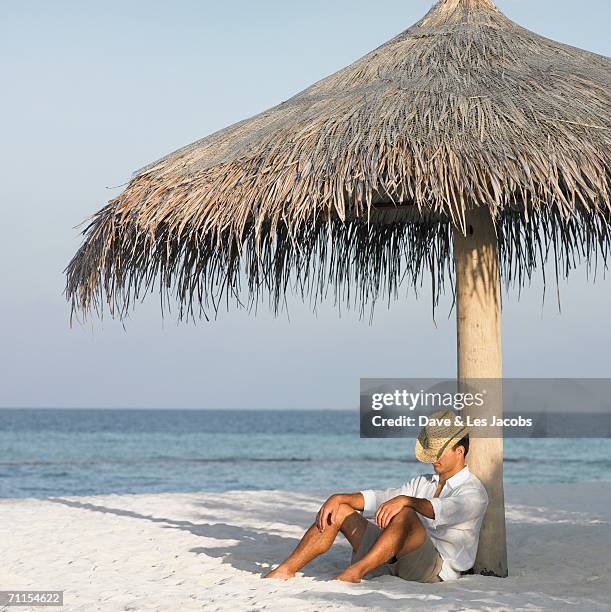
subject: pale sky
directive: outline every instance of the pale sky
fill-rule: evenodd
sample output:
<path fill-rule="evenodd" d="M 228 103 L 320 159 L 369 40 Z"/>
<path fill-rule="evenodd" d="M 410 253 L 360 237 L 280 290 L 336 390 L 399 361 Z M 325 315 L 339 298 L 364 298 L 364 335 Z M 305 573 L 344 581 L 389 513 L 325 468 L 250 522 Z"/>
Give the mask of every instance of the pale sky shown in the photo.
<path fill-rule="evenodd" d="M 69 308 L 63 297 L 63 270 L 81 241 L 75 226 L 118 193 L 134 170 L 185 144 L 274 105 L 367 53 L 412 24 L 432 6 L 430 0 L 309 0 L 305 2 L 230 0 L 225 2 L 107 1 L 95 3 L 21 0 L 3 3 L 0 22 L 0 67 L 3 85 L 0 113 L 3 119 L 1 159 L 3 236 L 0 242 L 3 288 L 0 304 L 0 407 L 283 408 L 352 408 L 358 405 L 359 377 L 453 377 L 456 359 L 454 311 L 448 319 L 449 300 L 442 301 L 433 324 L 429 288 L 419 297 L 379 306 L 373 325 L 350 312 L 339 317 L 331 303 L 312 315 L 308 307 L 292 301 L 290 322 L 261 312 L 256 318 L 243 312 L 223 313 L 215 323 L 177 324 L 171 317 L 162 322 L 155 296 L 138 307 L 124 328 L 115 320 L 69 328 Z M 545 308 L 541 308 L 542 288 L 538 280 L 518 298 L 514 291 L 504 295 L 503 352 L 505 377 L 605 377 L 611 374 L 610 278 L 587 284 L 583 267 L 561 286 L 562 314 L 558 313 L 554 285 L 549 285 Z M 611 56 L 608 28 L 611 11 L 607 0 L 498 0 L 498 7 L 520 24 L 550 38 Z"/>

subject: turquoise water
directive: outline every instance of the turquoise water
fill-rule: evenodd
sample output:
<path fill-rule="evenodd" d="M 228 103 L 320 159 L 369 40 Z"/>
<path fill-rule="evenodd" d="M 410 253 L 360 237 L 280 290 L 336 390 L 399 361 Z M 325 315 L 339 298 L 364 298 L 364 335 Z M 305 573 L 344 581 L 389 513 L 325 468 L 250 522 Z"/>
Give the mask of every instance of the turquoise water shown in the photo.
<path fill-rule="evenodd" d="M 350 491 L 371 487 L 395 486 L 428 469 L 413 458 L 413 439 L 372 440 L 359 438 L 357 411 L 246 411 L 126 410 L 0 410 L 0 497 L 34 497 L 120 493 L 212 491 L 268 489 Z M 584 480 L 611 480 L 611 439 L 507 439 L 505 443 L 505 479 L 507 483 L 565 483 Z"/>

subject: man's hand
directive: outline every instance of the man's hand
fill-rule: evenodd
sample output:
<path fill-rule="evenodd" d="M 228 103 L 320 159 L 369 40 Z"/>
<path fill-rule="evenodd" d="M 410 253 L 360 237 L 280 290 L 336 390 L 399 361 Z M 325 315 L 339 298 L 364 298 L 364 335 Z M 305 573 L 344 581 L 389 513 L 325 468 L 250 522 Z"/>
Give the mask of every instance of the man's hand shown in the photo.
<path fill-rule="evenodd" d="M 380 505 L 375 516 L 375 522 L 380 528 L 385 529 L 388 525 L 393 517 L 399 513 L 403 509 L 410 506 L 410 498 L 404 495 L 400 495 L 395 497 Z"/>
<path fill-rule="evenodd" d="M 319 511 L 316 518 L 316 524 L 320 532 L 323 532 L 328 523 L 329 519 L 331 524 L 335 523 L 336 516 L 340 506 L 343 502 L 342 495 L 331 495 L 322 506 Z"/>

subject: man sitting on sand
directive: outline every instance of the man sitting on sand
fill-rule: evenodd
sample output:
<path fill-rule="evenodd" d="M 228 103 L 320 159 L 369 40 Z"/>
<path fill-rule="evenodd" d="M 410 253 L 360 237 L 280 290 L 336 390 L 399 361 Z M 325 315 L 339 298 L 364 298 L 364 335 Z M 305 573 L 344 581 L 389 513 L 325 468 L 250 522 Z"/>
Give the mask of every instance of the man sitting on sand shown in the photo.
<path fill-rule="evenodd" d="M 343 533 L 353 548 L 351 565 L 335 578 L 343 581 L 358 582 L 367 574 L 376 570 L 376 575 L 391 574 L 410 581 L 437 582 L 455 579 L 473 566 L 478 546 L 479 533 L 488 502 L 486 491 L 479 479 L 469 471 L 464 461 L 469 449 L 468 428 L 457 422 L 451 410 L 435 412 L 430 418 L 439 423 L 424 427 L 417 438 L 415 453 L 419 461 L 433 464 L 435 473 L 416 477 L 400 487 L 377 491 L 367 490 L 357 493 L 332 495 L 319 510 L 315 523 L 309 528 L 292 554 L 264 578 L 288 579 L 313 559 L 330 548 L 339 532 Z M 359 510 L 368 515 L 375 515 L 375 523 L 363 517 Z M 445 425 L 438 422 L 445 418 Z"/>

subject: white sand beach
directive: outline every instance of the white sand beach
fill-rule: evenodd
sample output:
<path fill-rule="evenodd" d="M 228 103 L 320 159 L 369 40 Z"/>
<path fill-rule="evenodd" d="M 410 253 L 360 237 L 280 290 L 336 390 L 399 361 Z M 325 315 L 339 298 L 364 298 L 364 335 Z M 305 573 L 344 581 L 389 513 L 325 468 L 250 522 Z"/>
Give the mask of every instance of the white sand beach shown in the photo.
<path fill-rule="evenodd" d="M 64 590 L 64 610 L 338 610 L 432 609 L 441 610 L 599 610 L 611 608 L 611 482 L 574 485 L 518 486 L 507 487 L 508 538 L 511 578 L 502 579 L 471 575 L 450 583 L 423 585 L 387 575 L 352 585 L 329 580 L 348 562 L 349 548 L 342 536 L 331 551 L 308 566 L 301 576 L 289 582 L 261 580 L 262 574 L 291 550 L 327 494 L 323 493 L 247 492 L 184 494 L 112 495 L 39 499 L 8 499 L 0 502 L 0 588 Z"/>

